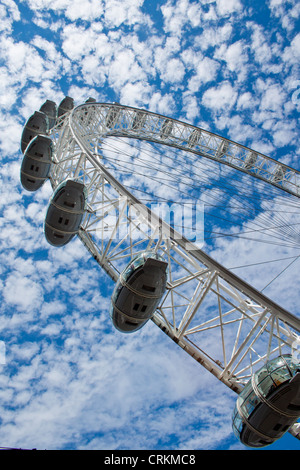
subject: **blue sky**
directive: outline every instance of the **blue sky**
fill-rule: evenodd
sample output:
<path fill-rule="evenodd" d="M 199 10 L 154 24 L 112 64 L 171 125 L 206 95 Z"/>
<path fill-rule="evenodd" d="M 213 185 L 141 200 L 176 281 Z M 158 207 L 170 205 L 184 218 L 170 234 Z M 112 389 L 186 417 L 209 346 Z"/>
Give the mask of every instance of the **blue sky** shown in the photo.
<path fill-rule="evenodd" d="M 2 164 L 0 170 L 1 191 L 0 212 L 0 282 L 1 294 L 0 339 L 6 345 L 5 364 L 0 365 L 0 446 L 52 449 L 242 449 L 231 431 L 231 415 L 236 397 L 167 338 L 150 322 L 138 334 L 125 336 L 113 330 L 108 313 L 112 283 L 91 258 L 77 238 L 61 250 L 46 244 L 43 232 L 43 223 L 51 189 L 48 183 L 35 194 L 27 193 L 20 185 L 19 178 L 21 159 L 20 138 L 24 122 L 47 98 L 59 103 L 65 95 L 72 96 L 78 105 L 91 96 L 102 102 L 117 102 L 174 117 L 211 131 L 262 152 L 299 170 L 300 55 L 299 2 L 292 0 L 247 1 L 243 0 L 191 1 L 93 0 L 2 0 L 0 7 L 0 143 Z M 213 241 L 207 236 L 205 248 L 219 261 L 232 268 L 252 264 L 256 266 L 236 271 L 260 290 L 288 265 L 288 261 L 257 265 L 260 261 L 281 259 L 299 255 L 299 237 L 297 233 L 294 246 L 261 244 L 241 237 L 222 237 Z M 299 317 L 298 279 L 299 264 L 296 260 L 264 293 Z M 273 449 L 298 449 L 300 442 L 287 434 Z M 208 232 L 221 227 L 207 217 Z"/>

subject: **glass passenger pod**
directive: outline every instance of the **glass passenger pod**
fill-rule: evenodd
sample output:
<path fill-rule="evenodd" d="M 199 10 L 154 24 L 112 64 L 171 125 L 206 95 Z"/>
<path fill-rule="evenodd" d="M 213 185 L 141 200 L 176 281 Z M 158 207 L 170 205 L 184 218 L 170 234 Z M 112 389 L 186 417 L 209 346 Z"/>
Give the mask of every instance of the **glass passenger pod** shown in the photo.
<path fill-rule="evenodd" d="M 229 142 L 224 140 L 222 140 L 217 150 L 216 154 L 216 158 L 221 158 L 225 156 L 229 148 Z"/>
<path fill-rule="evenodd" d="M 247 156 L 245 160 L 245 169 L 249 170 L 253 168 L 256 163 L 258 157 L 256 153 L 252 151 L 250 151 Z"/>
<path fill-rule="evenodd" d="M 73 109 L 74 107 L 74 99 L 68 96 L 66 96 L 60 103 L 58 107 L 58 111 L 57 113 L 58 117 L 60 117 L 62 116 Z"/>
<path fill-rule="evenodd" d="M 95 107 L 93 106 L 89 106 L 87 107 L 81 107 L 81 111 L 80 122 L 81 120 L 82 124 L 89 125 L 92 121 L 92 116 L 94 115 L 95 111 Z M 88 104 L 92 103 L 96 103 L 96 99 L 91 97 L 90 97 L 84 102 Z"/>
<path fill-rule="evenodd" d="M 254 374 L 241 393 L 238 397 L 233 415 L 233 431 L 243 444 L 250 447 L 262 447 L 271 444 L 280 438 L 297 420 L 300 416 L 300 361 L 296 361 L 291 355 L 284 355 L 272 360 L 271 360 Z"/>
<path fill-rule="evenodd" d="M 21 171 L 20 178 L 22 186 L 29 191 L 35 191 L 40 188 L 48 177 L 50 172 L 53 152 L 53 144 L 51 138 L 43 135 L 38 135 L 30 141 L 26 148 L 21 167 Z"/>
<path fill-rule="evenodd" d="M 50 100 L 46 100 L 45 103 L 44 102 L 39 111 L 45 113 L 48 118 L 49 128 L 49 130 L 53 128 L 55 125 L 57 117 L 57 108 L 56 103 Z"/>
<path fill-rule="evenodd" d="M 119 119 L 121 112 L 121 108 L 110 107 L 108 110 L 105 121 L 105 124 L 108 129 L 111 129 L 115 127 Z M 113 103 L 116 104 L 120 104 L 118 103 Z"/>
<path fill-rule="evenodd" d="M 137 131 L 142 129 L 146 123 L 147 115 L 145 112 L 141 111 L 136 111 L 133 119 L 132 126 L 132 130 L 133 130 Z"/>
<path fill-rule="evenodd" d="M 173 128 L 173 124 L 172 120 L 168 119 L 165 119 L 162 125 L 160 135 L 161 139 L 166 139 L 171 135 Z"/>
<path fill-rule="evenodd" d="M 281 167 L 282 166 L 277 166 L 274 173 L 273 178 L 272 177 L 273 182 L 278 183 L 282 182 L 284 179 L 286 171 L 285 168 Z"/>
<path fill-rule="evenodd" d="M 196 129 L 194 129 L 190 135 L 188 139 L 188 147 L 191 148 L 195 147 L 199 142 L 201 137 L 201 131 Z"/>
<path fill-rule="evenodd" d="M 86 201 L 87 195 L 86 190 L 83 184 L 72 180 L 67 180 L 60 185 L 56 190 L 49 204 L 45 220 L 45 235 L 46 239 L 51 245 L 58 246 L 66 245 L 78 232 L 84 215 L 86 210 Z"/>
<path fill-rule="evenodd" d="M 153 252 L 148 251 L 140 254 L 131 261 L 122 272 L 116 284 L 111 300 L 111 307 L 110 314 L 114 325 L 119 331 L 126 332 L 132 332 L 137 330 L 143 326 L 153 315 L 166 289 L 167 277 L 167 264 L 161 256 Z"/>
<path fill-rule="evenodd" d="M 89 103 L 93 103 L 91 102 L 96 103 L 96 99 L 92 97 L 90 97 L 84 102 Z"/>
<path fill-rule="evenodd" d="M 60 103 L 58 107 L 57 114 L 58 121 L 57 124 L 57 128 L 61 128 L 64 122 L 66 117 L 65 115 L 69 112 L 74 108 L 74 99 L 68 96 L 66 96 Z"/>
<path fill-rule="evenodd" d="M 38 111 L 36 111 L 27 121 L 24 127 L 21 138 L 21 149 L 22 153 L 24 153 L 29 142 L 35 137 L 40 134 L 46 135 L 48 131 L 48 119 L 45 113 Z"/>

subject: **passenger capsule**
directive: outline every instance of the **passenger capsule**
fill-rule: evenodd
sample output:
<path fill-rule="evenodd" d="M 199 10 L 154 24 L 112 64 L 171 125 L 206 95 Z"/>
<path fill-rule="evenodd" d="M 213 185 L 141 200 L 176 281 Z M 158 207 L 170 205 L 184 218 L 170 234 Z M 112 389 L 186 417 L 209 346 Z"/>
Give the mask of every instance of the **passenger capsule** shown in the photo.
<path fill-rule="evenodd" d="M 79 232 L 79 228 L 86 209 L 86 191 L 84 185 L 72 180 L 68 180 L 60 185 L 55 192 L 50 202 L 46 216 L 45 223 L 45 236 L 47 241 L 54 246 L 62 246 L 66 244 Z"/>
<path fill-rule="evenodd" d="M 58 107 L 58 111 L 57 113 L 58 117 L 60 117 L 62 116 L 73 109 L 74 107 L 74 101 L 72 97 L 66 96 L 61 102 Z"/>
<path fill-rule="evenodd" d="M 21 173 L 20 177 L 22 186 L 29 191 L 35 191 L 42 186 L 49 175 L 51 167 L 53 150 L 53 145 L 52 141 L 49 137 L 42 135 L 38 135 L 31 140 L 26 148 L 21 167 Z"/>
<path fill-rule="evenodd" d="M 249 169 L 253 168 L 256 163 L 258 157 L 256 153 L 252 151 L 250 151 L 247 156 L 245 160 L 245 169 L 249 170 Z"/>
<path fill-rule="evenodd" d="M 169 119 L 165 119 L 162 125 L 160 136 L 163 139 L 165 139 L 169 137 L 170 136 L 173 129 L 173 122 Z"/>
<path fill-rule="evenodd" d="M 90 97 L 84 102 L 90 105 L 87 107 L 81 107 L 81 112 L 80 121 L 86 125 L 89 125 L 92 121 L 92 119 L 95 113 L 95 106 L 91 106 L 90 103 L 96 103 L 96 99 Z"/>
<path fill-rule="evenodd" d="M 278 183 L 283 181 L 285 176 L 286 170 L 286 169 L 278 165 L 274 173 L 273 178 L 272 177 L 273 182 Z"/>
<path fill-rule="evenodd" d="M 143 128 L 146 122 L 147 116 L 147 115 L 145 112 L 141 111 L 137 111 L 135 114 L 132 124 L 132 129 L 135 130 L 139 130 Z"/>
<path fill-rule="evenodd" d="M 107 113 L 105 121 L 106 127 L 110 129 L 116 126 L 117 123 L 121 113 L 121 109 L 119 108 L 113 108 L 109 108 L 109 109 Z"/>
<path fill-rule="evenodd" d="M 244 445 L 257 448 L 266 446 L 271 444 L 280 438 L 297 420 L 300 416 L 300 361 L 295 359 L 290 355 L 284 355 L 272 360 L 268 362 L 254 374 L 238 397 L 233 415 L 233 430 L 235 434 Z"/>
<path fill-rule="evenodd" d="M 225 156 L 229 148 L 229 142 L 228 142 L 224 140 L 223 142 L 222 140 L 217 150 L 216 155 L 217 158 L 221 158 Z"/>
<path fill-rule="evenodd" d="M 55 102 L 48 100 L 46 100 L 44 104 L 41 106 L 40 111 L 44 113 L 45 113 L 48 118 L 49 128 L 49 130 L 53 128 L 55 125 L 57 117 L 57 107 Z"/>
<path fill-rule="evenodd" d="M 119 279 L 116 284 L 111 300 L 111 309 L 110 314 L 114 325 L 120 332 L 132 332 L 139 329 L 153 316 L 166 288 L 167 278 L 167 263 L 158 254 L 151 252 L 144 252 L 132 260 L 121 274 Z"/>
<path fill-rule="evenodd" d="M 192 148 L 197 145 L 201 137 L 201 130 L 194 129 L 190 135 L 188 139 L 188 147 L 191 148 Z"/>
<path fill-rule="evenodd" d="M 38 111 L 36 111 L 28 120 L 25 125 L 22 133 L 21 142 L 21 150 L 23 154 L 27 146 L 31 140 L 35 137 L 40 134 L 47 135 L 48 127 L 48 119 L 45 113 Z"/>

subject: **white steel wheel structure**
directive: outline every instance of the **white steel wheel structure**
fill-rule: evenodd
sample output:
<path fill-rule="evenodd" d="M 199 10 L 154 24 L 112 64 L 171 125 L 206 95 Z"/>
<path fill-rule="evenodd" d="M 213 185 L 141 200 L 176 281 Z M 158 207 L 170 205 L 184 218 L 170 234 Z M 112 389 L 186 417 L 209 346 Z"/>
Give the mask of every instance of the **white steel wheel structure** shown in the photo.
<path fill-rule="evenodd" d="M 255 370 L 270 359 L 283 354 L 292 354 L 300 345 L 300 319 L 277 304 L 214 260 L 137 198 L 109 171 L 103 159 L 102 147 L 109 137 L 150 142 L 178 149 L 195 158 L 203 158 L 220 163 L 234 171 L 242 172 L 278 188 L 282 191 L 300 198 L 300 172 L 248 148 L 186 123 L 144 110 L 117 104 L 98 103 L 91 101 L 74 108 L 58 118 L 55 125 L 48 133 L 54 144 L 53 162 L 49 176 L 53 191 L 68 178 L 83 183 L 87 194 L 87 208 L 78 233 L 79 238 L 97 262 L 114 281 L 118 280 L 120 273 L 133 257 L 146 250 L 157 252 L 168 264 L 168 274 L 167 289 L 151 320 L 187 353 L 233 391 L 240 394 Z M 295 424 L 289 431 L 300 440 L 299 424 Z"/>

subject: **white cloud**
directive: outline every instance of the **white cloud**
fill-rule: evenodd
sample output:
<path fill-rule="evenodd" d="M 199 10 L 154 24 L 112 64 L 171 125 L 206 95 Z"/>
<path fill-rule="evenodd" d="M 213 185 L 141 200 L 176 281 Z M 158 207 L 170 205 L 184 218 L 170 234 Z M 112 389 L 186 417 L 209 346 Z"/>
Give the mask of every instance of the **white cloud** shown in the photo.
<path fill-rule="evenodd" d="M 11 15 L 13 20 L 15 21 L 19 21 L 21 17 L 19 9 L 15 1 L 13 0 L 2 0 L 2 5 L 3 5 L 7 6 L 8 10 Z"/>
<path fill-rule="evenodd" d="M 144 24 L 148 25 L 151 23 L 147 15 L 141 12 L 141 7 L 143 4 L 143 0 L 106 0 L 105 7 L 104 18 L 106 23 L 108 27 L 119 27 L 123 24 L 136 25 L 136 24 L 140 26 Z"/>
<path fill-rule="evenodd" d="M 12 38 L 2 38 L 1 43 L 1 57 L 5 62 L 10 74 L 17 78 L 21 83 L 22 81 L 24 85 L 28 79 L 35 81 L 40 81 L 43 71 L 43 62 L 41 58 L 34 48 L 27 44 L 21 41 L 16 43 Z M 33 63 L 35 67 L 31 67 Z"/>
<path fill-rule="evenodd" d="M 214 47 L 228 41 L 232 35 L 233 29 L 232 24 L 229 22 L 224 25 L 224 26 L 212 24 L 205 28 L 202 34 L 196 36 L 195 40 L 195 44 L 203 51 L 205 51 L 211 47 Z"/>
<path fill-rule="evenodd" d="M 58 104 L 62 100 L 63 96 L 60 90 L 57 89 L 51 80 L 44 80 L 39 87 L 35 86 L 27 87 L 26 92 L 23 96 L 22 101 L 22 107 L 19 103 L 19 114 L 23 119 L 23 128 L 28 118 L 36 111 L 40 109 L 41 105 L 48 99 L 52 100 Z M 20 136 L 21 139 L 21 133 Z"/>
<path fill-rule="evenodd" d="M 238 94 L 236 90 L 232 86 L 229 82 L 225 82 L 220 85 L 216 87 L 212 87 L 205 91 L 203 95 L 202 102 L 204 106 L 213 110 L 217 110 L 221 112 L 234 106 L 237 99 Z"/>
<path fill-rule="evenodd" d="M 246 122 L 237 114 L 229 117 L 226 113 L 221 114 L 215 119 L 216 125 L 220 130 L 224 129 L 228 129 L 228 134 L 233 141 L 238 142 L 245 145 L 246 143 L 251 147 L 253 140 L 256 141 L 259 135 L 261 135 L 261 131 L 252 125 L 250 125 Z"/>
<path fill-rule="evenodd" d="M 279 122 L 280 123 L 276 123 L 272 130 L 274 145 L 277 147 L 283 147 L 287 145 L 292 145 L 297 135 L 296 135 L 293 124 L 292 122 L 288 124 L 283 124 Z"/>
<path fill-rule="evenodd" d="M 203 57 L 205 58 L 200 58 L 193 64 L 195 73 L 189 81 L 188 83 L 188 87 L 191 92 L 197 92 L 203 84 L 215 80 L 219 66 L 218 62 L 208 57 Z"/>
<path fill-rule="evenodd" d="M 3 293 L 5 301 L 10 304 L 14 305 L 20 310 L 24 312 L 28 311 L 32 311 L 36 309 L 41 305 L 43 298 L 43 292 L 41 287 L 39 283 L 35 282 L 29 278 L 23 277 L 16 273 L 12 273 L 8 278 L 5 284 Z"/>
<path fill-rule="evenodd" d="M 182 30 L 184 26 L 187 21 L 187 17 L 186 12 L 187 12 L 189 3 L 188 0 L 178 0 L 174 6 L 170 0 L 164 5 L 161 6 L 161 10 L 164 18 L 164 28 L 166 32 L 170 32 L 178 36 L 182 35 Z"/>
<path fill-rule="evenodd" d="M 63 34 L 63 41 L 62 48 L 65 54 L 73 61 L 79 61 L 82 57 L 87 55 L 93 50 L 94 46 L 94 42 L 96 38 L 96 34 L 92 28 L 86 29 L 83 27 L 78 27 L 74 24 L 70 24 L 65 27 Z"/>
<path fill-rule="evenodd" d="M 269 86 L 265 84 L 260 106 L 262 110 L 265 110 L 276 111 L 280 112 L 286 99 L 286 96 L 282 87 L 276 84 L 272 84 Z"/>
<path fill-rule="evenodd" d="M 150 99 L 149 105 L 149 109 L 150 111 L 159 113 L 167 116 L 172 114 L 172 113 L 175 108 L 175 104 L 173 96 L 170 94 L 166 94 L 162 95 L 159 91 L 153 93 Z"/>
<path fill-rule="evenodd" d="M 195 4 L 191 3 L 193 4 L 190 4 L 187 12 L 187 16 L 192 27 L 195 28 L 199 27 L 201 23 L 202 15 L 201 4 L 194 3 Z"/>
<path fill-rule="evenodd" d="M 161 76 L 162 76 L 163 81 L 167 82 L 174 83 L 182 82 L 183 79 L 185 74 L 185 69 L 183 64 L 180 59 L 175 58 L 171 58 L 168 62 Z"/>
<path fill-rule="evenodd" d="M 283 68 L 282 58 L 283 54 L 283 45 L 284 39 L 278 32 L 276 35 L 276 40 L 272 42 L 266 33 L 262 26 L 252 22 L 246 22 L 246 26 L 251 32 L 251 42 L 249 46 L 249 53 L 254 54 L 255 59 L 259 66 L 262 71 L 268 74 L 271 72 L 275 74 L 279 74 Z"/>
<path fill-rule="evenodd" d="M 54 43 L 49 41 L 48 41 L 40 36 L 36 35 L 33 39 L 31 43 L 37 48 L 38 48 L 46 52 L 47 58 L 51 61 L 56 61 L 60 58 L 60 54 L 57 50 Z"/>
<path fill-rule="evenodd" d="M 90 97 L 97 99 L 98 97 L 98 93 L 94 88 L 86 87 L 84 86 L 80 87 L 76 85 L 72 85 L 69 89 L 68 91 L 68 95 L 72 97 L 74 99 L 75 103 L 83 103 Z"/>
<path fill-rule="evenodd" d="M 3 0 L 1 5 L 0 6 L 0 31 L 2 31 L 6 34 L 7 34 L 12 31 L 12 25 L 13 21 L 19 21 L 20 19 L 20 12 L 16 3 L 12 0 Z"/>
<path fill-rule="evenodd" d="M 21 134 L 23 130 L 23 126 L 20 123 L 18 119 L 14 116 L 6 112 L 0 114 L 1 118 L 0 129 L 0 147 L 2 152 L 6 155 L 10 155 L 10 156 L 18 154 L 20 148 L 20 144 Z"/>
<path fill-rule="evenodd" d="M 252 93 L 248 92 L 245 92 L 240 95 L 237 102 L 237 108 L 247 109 L 248 108 L 252 108 L 258 105 L 258 100 L 254 97 Z"/>
<path fill-rule="evenodd" d="M 49 322 L 42 330 L 41 328 L 41 334 L 45 335 L 48 337 L 59 336 L 63 328 L 63 327 L 61 324 L 57 323 L 53 323 Z M 59 383 L 57 382 L 61 379 L 61 375 L 58 374 L 59 380 L 57 380 L 57 375 L 55 372 L 54 377 L 52 374 L 52 378 L 51 382 L 54 382 Z"/>
<path fill-rule="evenodd" d="M 286 47 L 284 51 L 284 60 L 291 63 L 292 64 L 297 64 L 299 63 L 300 51 L 300 33 L 298 33 L 293 39 L 291 42 L 290 46 Z"/>
<path fill-rule="evenodd" d="M 29 341 L 25 342 L 20 345 L 12 345 L 10 349 L 10 354 L 14 353 L 13 354 L 13 355 L 15 359 L 20 359 L 27 362 L 31 360 L 39 352 L 40 348 L 38 344 L 34 342 L 27 342 Z"/>
<path fill-rule="evenodd" d="M 193 123 L 199 116 L 199 106 L 200 104 L 195 96 L 188 93 L 183 97 L 183 109 L 186 117 L 188 121 Z"/>
<path fill-rule="evenodd" d="M 214 57 L 218 59 L 226 62 L 229 72 L 237 74 L 239 80 L 244 80 L 247 78 L 248 66 L 247 68 L 248 59 L 245 42 L 240 40 L 227 46 L 223 43 L 220 47 L 215 53 Z"/>
<path fill-rule="evenodd" d="M 163 46 L 156 47 L 154 53 L 154 64 L 162 82 L 173 83 L 179 83 L 183 80 L 185 73 L 185 68 L 183 62 L 176 56 L 180 50 L 180 43 L 178 38 L 170 37 L 172 38 L 168 38 Z"/>
<path fill-rule="evenodd" d="M 145 82 L 141 81 L 134 82 L 136 83 L 127 82 L 122 88 L 120 94 L 120 102 L 125 105 L 136 107 L 147 107 L 148 103 L 149 103 L 151 94 L 153 90 L 145 80 Z"/>
<path fill-rule="evenodd" d="M 30 203 L 27 208 L 25 213 L 27 218 L 30 219 L 31 223 L 40 225 L 44 222 L 44 218 L 45 214 L 41 211 L 41 205 L 35 202 Z"/>
<path fill-rule="evenodd" d="M 285 1 L 281 0 L 270 0 L 269 5 L 270 11 L 271 9 L 271 14 L 278 18 L 281 23 L 282 27 L 286 29 L 289 33 L 295 26 L 295 21 L 300 15 L 300 9 L 299 2 L 292 0 Z"/>
<path fill-rule="evenodd" d="M 71 0 L 27 0 L 28 6 L 29 4 L 30 9 L 37 10 L 48 10 L 46 9 L 59 10 L 57 11 L 63 10 L 69 6 L 72 3 Z"/>
<path fill-rule="evenodd" d="M 66 15 L 70 20 L 74 21 L 78 19 L 89 21 L 95 20 L 100 18 L 103 12 L 103 2 L 100 0 L 89 0 L 84 2 L 81 0 L 73 0 L 69 5 L 66 10 Z"/>
<path fill-rule="evenodd" d="M 143 70 L 137 62 L 134 55 L 133 51 L 129 50 L 123 50 L 116 54 L 114 59 L 110 65 L 108 75 L 108 80 L 111 86 L 119 90 L 126 82 L 133 82 L 141 80 L 146 77 Z"/>
<path fill-rule="evenodd" d="M 241 0 L 218 0 L 216 1 L 217 5 L 217 8 L 218 12 L 222 15 L 227 15 L 234 12 L 238 12 L 242 10 L 242 5 L 240 1 Z"/>

